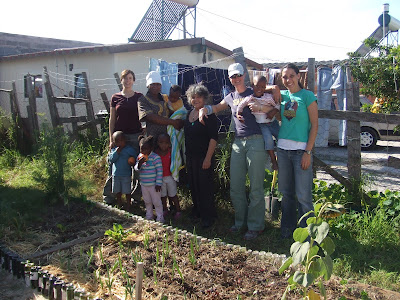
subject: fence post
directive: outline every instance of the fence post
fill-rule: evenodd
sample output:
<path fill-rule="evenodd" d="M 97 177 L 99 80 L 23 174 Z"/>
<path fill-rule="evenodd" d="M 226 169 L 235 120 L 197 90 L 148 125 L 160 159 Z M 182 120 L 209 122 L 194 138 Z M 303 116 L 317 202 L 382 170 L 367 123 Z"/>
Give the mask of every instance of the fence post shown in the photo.
<path fill-rule="evenodd" d="M 118 74 L 119 73 L 114 73 L 114 76 L 116 80 L 118 86 L 120 90 L 121 92 L 123 88 L 121 81 L 120 82 L 120 78 Z"/>
<path fill-rule="evenodd" d="M 12 84 L 12 89 L 10 93 L 10 101 L 12 104 L 11 109 L 12 107 L 11 113 L 12 111 L 12 117 L 14 121 L 16 128 L 16 132 L 17 146 L 21 151 L 24 150 L 23 139 L 23 125 L 19 108 L 19 103 L 18 103 L 16 87 L 15 81 L 13 81 Z"/>
<path fill-rule="evenodd" d="M 102 99 L 106 109 L 109 114 L 110 112 L 110 104 L 108 100 L 107 96 L 105 92 L 101 92 L 103 93 L 100 93 L 100 95 Z"/>
<path fill-rule="evenodd" d="M 32 78 L 29 74 L 26 78 L 26 84 L 28 92 L 29 102 L 28 114 L 28 118 L 32 120 L 33 132 L 34 140 L 36 143 L 36 139 L 39 132 L 39 124 L 37 116 L 36 98 L 32 84 Z"/>
<path fill-rule="evenodd" d="M 89 131 L 92 138 L 96 138 L 98 136 L 97 129 L 95 122 L 95 117 L 92 103 L 90 91 L 86 72 L 82 72 L 82 75 L 84 79 L 86 90 L 87 99 L 90 101 L 85 102 L 86 107 L 87 111 L 88 122 L 91 122 L 91 124 L 89 128 Z"/>
<path fill-rule="evenodd" d="M 307 78 L 307 89 L 314 93 L 315 93 L 315 58 L 308 58 L 308 62 L 307 73 L 308 71 Z"/>
<path fill-rule="evenodd" d="M 48 73 L 47 68 L 46 66 L 43 67 L 44 79 L 44 84 L 46 92 L 46 96 L 48 101 L 50 115 L 53 128 L 55 128 L 60 125 L 59 117 L 55 101 L 54 100 L 54 96 L 50 82 L 50 81 Z"/>
<path fill-rule="evenodd" d="M 347 163 L 349 177 L 353 184 L 353 198 L 354 206 L 361 207 L 361 195 L 360 191 L 361 169 L 361 156 L 360 133 L 360 121 L 353 121 L 347 120 L 347 141 L 348 161 L 348 165 Z M 360 111 L 359 88 L 359 83 L 354 83 L 348 82 L 346 85 L 347 110 L 352 111 Z"/>

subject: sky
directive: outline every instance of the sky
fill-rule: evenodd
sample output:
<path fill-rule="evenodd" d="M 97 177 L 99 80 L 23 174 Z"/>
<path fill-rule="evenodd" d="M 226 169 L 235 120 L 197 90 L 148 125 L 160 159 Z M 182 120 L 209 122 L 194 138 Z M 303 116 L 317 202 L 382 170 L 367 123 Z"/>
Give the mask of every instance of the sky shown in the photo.
<path fill-rule="evenodd" d="M 278 62 L 292 62 L 305 61 L 309 58 L 314 58 L 318 61 L 327 60 L 343 59 L 347 57 L 347 53 L 355 51 L 368 36 L 379 26 L 378 18 L 382 12 L 384 3 L 389 3 L 389 14 L 400 21 L 400 0 L 383 1 L 373 0 L 280 0 L 276 1 L 264 0 L 199 0 L 197 7 L 197 16 L 196 37 L 202 37 L 230 50 L 243 46 L 245 56 L 259 63 Z M 47 0 L 35 1 L 19 0 L 2 3 L 3 13 L 0 19 L 0 32 L 108 44 L 116 44 L 127 43 L 153 0 L 121 0 L 117 1 L 97 0 L 75 0 L 61 1 Z M 173 34 L 172 38 L 183 38 L 182 34 Z"/>

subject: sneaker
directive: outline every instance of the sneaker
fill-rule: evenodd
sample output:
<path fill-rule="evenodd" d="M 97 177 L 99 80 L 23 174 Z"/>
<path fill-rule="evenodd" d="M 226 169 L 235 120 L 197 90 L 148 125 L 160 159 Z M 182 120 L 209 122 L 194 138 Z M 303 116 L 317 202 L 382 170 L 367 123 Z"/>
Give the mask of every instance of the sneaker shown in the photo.
<path fill-rule="evenodd" d="M 176 212 L 175 216 L 174 217 L 175 220 L 179 220 L 182 216 L 182 213 L 180 212 Z"/>
<path fill-rule="evenodd" d="M 232 233 L 236 233 L 239 232 L 239 228 L 234 225 L 228 230 Z"/>
<path fill-rule="evenodd" d="M 262 230 L 258 231 L 252 230 L 248 230 L 244 236 L 244 239 L 247 240 L 252 240 L 258 237 L 258 235 L 262 233 Z"/>

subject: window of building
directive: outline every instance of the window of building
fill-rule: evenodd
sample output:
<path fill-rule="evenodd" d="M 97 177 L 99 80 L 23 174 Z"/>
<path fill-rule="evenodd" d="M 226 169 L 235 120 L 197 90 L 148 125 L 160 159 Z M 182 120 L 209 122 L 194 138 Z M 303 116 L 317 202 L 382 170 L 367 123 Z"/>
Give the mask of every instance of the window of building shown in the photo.
<path fill-rule="evenodd" d="M 87 98 L 87 94 L 85 82 L 83 75 L 84 74 L 75 74 L 75 86 L 74 97 L 77 98 Z"/>
<path fill-rule="evenodd" d="M 33 87 L 35 97 L 38 98 L 42 98 L 43 96 L 43 92 L 42 75 L 30 75 L 32 87 Z M 29 96 L 28 89 L 28 84 L 27 86 L 28 80 L 28 75 L 27 75 L 25 76 L 24 77 L 24 93 L 26 98 L 30 97 Z"/>

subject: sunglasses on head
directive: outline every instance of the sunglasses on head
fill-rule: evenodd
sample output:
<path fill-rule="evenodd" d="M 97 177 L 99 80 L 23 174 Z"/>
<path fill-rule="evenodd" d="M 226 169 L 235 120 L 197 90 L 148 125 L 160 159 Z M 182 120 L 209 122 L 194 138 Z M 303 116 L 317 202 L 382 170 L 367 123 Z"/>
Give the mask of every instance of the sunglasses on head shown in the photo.
<path fill-rule="evenodd" d="M 242 77 L 244 75 L 240 74 L 235 74 L 230 77 L 232 79 L 239 77 Z"/>

